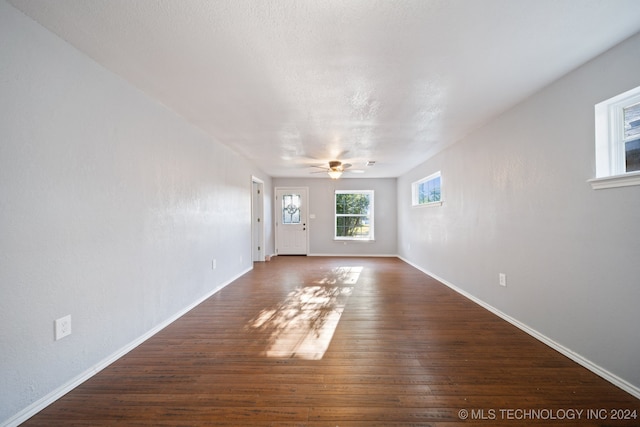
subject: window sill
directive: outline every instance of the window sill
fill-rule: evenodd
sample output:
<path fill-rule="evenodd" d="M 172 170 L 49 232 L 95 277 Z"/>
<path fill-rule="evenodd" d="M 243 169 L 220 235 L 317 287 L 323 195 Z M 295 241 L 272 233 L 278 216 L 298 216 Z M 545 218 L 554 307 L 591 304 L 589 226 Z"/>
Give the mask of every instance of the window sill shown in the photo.
<path fill-rule="evenodd" d="M 411 206 L 417 208 L 420 207 L 438 207 L 443 205 L 443 201 L 438 201 L 440 202 L 433 202 L 413 205 Z"/>
<path fill-rule="evenodd" d="M 586 182 L 589 182 L 594 190 L 620 187 L 640 185 L 640 171 L 636 172 L 632 172 L 626 173 L 622 175 L 616 175 L 612 176 L 590 179 Z"/>

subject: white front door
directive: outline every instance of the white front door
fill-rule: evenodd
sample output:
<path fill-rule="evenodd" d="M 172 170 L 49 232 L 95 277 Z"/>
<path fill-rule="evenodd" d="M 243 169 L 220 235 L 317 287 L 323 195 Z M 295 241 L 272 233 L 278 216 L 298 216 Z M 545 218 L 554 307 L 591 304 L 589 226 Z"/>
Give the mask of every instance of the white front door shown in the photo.
<path fill-rule="evenodd" d="M 276 188 L 275 216 L 276 228 L 276 253 L 279 255 L 306 255 L 308 251 L 307 202 L 308 192 L 308 188 Z"/>

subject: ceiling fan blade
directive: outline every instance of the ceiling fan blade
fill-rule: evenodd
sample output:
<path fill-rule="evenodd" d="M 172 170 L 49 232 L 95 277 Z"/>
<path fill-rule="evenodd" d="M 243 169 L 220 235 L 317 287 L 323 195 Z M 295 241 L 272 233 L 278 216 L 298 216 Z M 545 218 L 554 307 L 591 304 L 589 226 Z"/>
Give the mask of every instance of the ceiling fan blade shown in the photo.
<path fill-rule="evenodd" d="M 342 168 L 343 170 L 348 168 L 352 167 L 352 164 L 348 163 L 344 163 L 343 165 L 342 163 Z"/>

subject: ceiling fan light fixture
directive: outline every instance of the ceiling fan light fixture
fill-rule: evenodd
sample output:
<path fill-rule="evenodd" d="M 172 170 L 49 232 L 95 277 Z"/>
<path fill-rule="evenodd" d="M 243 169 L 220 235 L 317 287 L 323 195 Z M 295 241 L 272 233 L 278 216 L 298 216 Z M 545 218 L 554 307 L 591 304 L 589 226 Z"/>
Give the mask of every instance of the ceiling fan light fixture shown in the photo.
<path fill-rule="evenodd" d="M 330 170 L 329 172 L 328 170 L 328 175 L 329 175 L 331 179 L 338 179 L 342 175 L 342 171 L 338 170 Z"/>

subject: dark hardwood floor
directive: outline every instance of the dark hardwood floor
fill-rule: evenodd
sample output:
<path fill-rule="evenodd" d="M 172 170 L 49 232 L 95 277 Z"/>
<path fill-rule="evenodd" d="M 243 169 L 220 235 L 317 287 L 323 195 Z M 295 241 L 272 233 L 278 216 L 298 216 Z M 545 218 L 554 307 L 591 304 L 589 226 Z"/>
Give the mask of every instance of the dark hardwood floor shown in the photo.
<path fill-rule="evenodd" d="M 238 279 L 152 338 L 26 422 L 33 426 L 159 425 L 186 426 L 336 426 L 344 427 L 485 425 L 490 426 L 554 425 L 571 426 L 640 426 L 640 401 L 400 260 L 393 258 L 276 257 L 271 262 L 256 264 L 253 271 Z M 614 415 L 630 418 L 616 421 Z"/>

